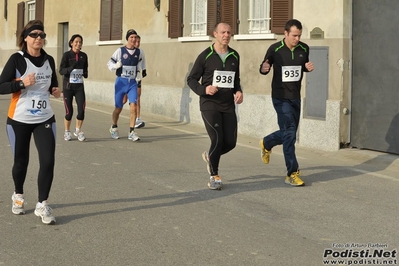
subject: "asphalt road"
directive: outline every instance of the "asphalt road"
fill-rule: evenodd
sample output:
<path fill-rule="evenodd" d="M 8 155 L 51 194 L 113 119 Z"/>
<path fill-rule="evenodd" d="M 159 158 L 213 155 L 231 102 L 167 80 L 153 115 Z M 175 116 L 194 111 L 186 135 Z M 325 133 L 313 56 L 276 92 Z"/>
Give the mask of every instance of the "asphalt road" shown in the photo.
<path fill-rule="evenodd" d="M 55 176 L 49 201 L 58 222 L 54 225 L 44 225 L 33 213 L 37 199 L 37 178 L 38 166 L 37 153 L 32 139 L 30 164 L 25 185 L 26 214 L 18 216 L 11 213 L 13 186 L 11 171 L 13 160 L 5 129 L 9 95 L 0 96 L 0 122 L 3 127 L 0 136 L 1 175 L 0 196 L 0 265 L 248 265 L 299 266 L 328 265 L 325 259 L 344 258 L 337 265 L 380 265 L 371 263 L 361 264 L 355 259 L 381 259 L 368 255 L 383 249 L 386 260 L 392 260 L 394 265 L 399 244 L 399 181 L 399 156 L 363 150 L 345 149 L 335 152 L 326 152 L 296 147 L 305 187 L 294 187 L 284 184 L 285 167 L 281 147 L 274 148 L 269 166 L 262 163 L 257 139 L 239 135 L 237 147 L 221 158 L 220 171 L 225 186 L 220 192 L 207 189 L 208 175 L 200 154 L 209 147 L 209 140 L 203 127 L 187 124 L 148 114 L 142 114 L 147 126 L 137 131 L 142 141 L 134 142 L 128 140 L 128 111 L 124 109 L 119 124 L 121 139 L 112 140 L 109 133 L 112 107 L 91 103 L 87 104 L 86 119 L 83 128 L 88 141 L 80 142 L 75 138 L 69 142 L 63 141 L 63 105 L 60 99 L 51 101 L 57 117 L 57 142 Z M 362 250 L 366 257 L 359 256 Z"/>

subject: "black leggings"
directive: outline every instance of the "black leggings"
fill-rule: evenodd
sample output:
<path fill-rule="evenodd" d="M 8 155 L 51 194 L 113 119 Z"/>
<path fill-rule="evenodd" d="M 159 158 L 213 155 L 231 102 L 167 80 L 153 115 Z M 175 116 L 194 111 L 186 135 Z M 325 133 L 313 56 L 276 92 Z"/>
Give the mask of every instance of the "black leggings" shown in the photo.
<path fill-rule="evenodd" d="M 54 175 L 55 153 L 56 125 L 53 118 L 52 121 L 38 124 L 25 124 L 13 125 L 7 124 L 7 133 L 12 150 L 14 154 L 14 164 L 12 168 L 12 173 L 15 189 L 15 193 L 20 194 L 24 194 L 24 189 L 23 188 L 26 177 L 29 160 L 29 156 L 31 135 L 33 135 L 39 158 L 38 189 L 38 201 L 41 202 L 48 199 Z"/>
<path fill-rule="evenodd" d="M 209 159 L 210 163 L 211 175 L 218 175 L 218 169 L 221 155 L 222 155 L 230 151 L 236 146 L 237 136 L 237 118 L 235 113 L 226 113 L 215 111 L 202 111 L 202 116 L 206 129 L 211 141 L 211 145 L 209 151 Z"/>
<path fill-rule="evenodd" d="M 81 88 L 76 89 L 72 88 L 68 89 L 64 89 L 63 92 L 63 97 L 66 115 L 65 114 L 65 118 L 67 121 L 71 121 L 73 113 L 73 96 L 75 96 L 75 98 L 77 106 L 78 113 L 76 117 L 77 120 L 84 120 L 85 112 L 85 91 Z"/>

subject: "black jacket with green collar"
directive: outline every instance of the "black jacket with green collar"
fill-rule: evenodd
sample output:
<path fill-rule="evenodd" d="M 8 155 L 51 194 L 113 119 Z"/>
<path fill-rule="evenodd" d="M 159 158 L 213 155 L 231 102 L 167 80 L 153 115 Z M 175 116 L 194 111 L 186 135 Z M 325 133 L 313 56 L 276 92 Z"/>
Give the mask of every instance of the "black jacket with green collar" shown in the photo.
<path fill-rule="evenodd" d="M 300 99 L 301 84 L 303 76 L 303 72 L 308 72 L 305 66 L 305 63 L 309 62 L 309 46 L 303 42 L 299 42 L 292 50 L 287 47 L 284 40 L 271 45 L 267 51 L 263 61 L 260 66 L 260 73 L 264 75 L 268 74 L 269 72 L 265 73 L 261 71 L 263 62 L 267 60 L 272 67 L 273 65 L 272 94 L 272 98 L 283 99 Z M 298 74 L 298 80 L 282 82 L 284 77 L 294 76 Z M 287 68 L 283 72 L 283 67 L 293 67 L 294 66 L 300 66 L 302 69 L 296 72 L 292 70 L 287 70 Z"/>
<path fill-rule="evenodd" d="M 200 96 L 200 111 L 210 111 L 235 112 L 234 95 L 237 91 L 242 91 L 240 83 L 240 58 L 238 52 L 228 46 L 228 52 L 224 60 L 222 60 L 219 54 L 214 49 L 213 43 L 212 45 L 203 51 L 197 58 L 187 79 L 187 84 L 196 94 Z M 214 73 L 215 70 L 230 71 L 235 72 L 234 81 L 234 88 L 230 89 L 220 88 L 216 94 L 212 95 L 206 95 L 206 88 L 208 85 L 212 85 Z"/>

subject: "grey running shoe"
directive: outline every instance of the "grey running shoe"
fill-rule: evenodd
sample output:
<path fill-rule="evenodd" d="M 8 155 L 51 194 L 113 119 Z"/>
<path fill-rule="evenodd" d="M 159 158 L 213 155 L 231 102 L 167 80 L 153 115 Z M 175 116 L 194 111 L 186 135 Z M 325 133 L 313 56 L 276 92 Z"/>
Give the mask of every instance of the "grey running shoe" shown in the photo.
<path fill-rule="evenodd" d="M 81 130 L 77 135 L 79 141 L 85 141 L 86 139 L 86 138 L 83 132 Z"/>
<path fill-rule="evenodd" d="M 111 134 L 111 137 L 114 139 L 119 139 L 119 132 L 118 128 L 112 128 L 112 125 L 110 129 L 111 130 L 109 130 Z"/>
<path fill-rule="evenodd" d="M 65 131 L 64 134 L 64 140 L 66 141 L 70 141 L 72 137 L 71 132 L 69 131 Z"/>
<path fill-rule="evenodd" d="M 41 217 L 43 223 L 46 224 L 54 224 L 56 221 L 55 217 L 53 215 L 53 210 L 47 205 L 47 201 L 43 201 L 42 203 L 38 202 L 36 205 L 36 208 L 34 212 L 36 216 Z"/>
<path fill-rule="evenodd" d="M 209 156 L 207 151 L 206 151 L 202 153 L 202 157 L 203 159 L 206 163 L 208 173 L 211 174 L 211 172 L 209 160 Z"/>
<path fill-rule="evenodd" d="M 140 140 L 139 135 L 138 137 L 137 133 L 134 132 L 136 131 L 133 131 L 129 133 L 128 139 L 133 141 L 137 141 Z"/>
<path fill-rule="evenodd" d="M 137 118 L 135 124 L 135 128 L 141 128 L 145 126 L 145 122 L 143 121 L 139 118 Z"/>
<path fill-rule="evenodd" d="M 222 181 L 220 176 L 218 175 L 214 175 L 216 176 L 211 176 L 209 181 L 208 183 L 208 187 L 213 190 L 221 190 L 222 186 Z"/>
<path fill-rule="evenodd" d="M 12 212 L 17 215 L 25 214 L 24 205 L 24 201 L 23 194 L 15 194 L 15 191 L 14 194 L 12 196 L 12 202 L 13 200 L 12 207 Z"/>

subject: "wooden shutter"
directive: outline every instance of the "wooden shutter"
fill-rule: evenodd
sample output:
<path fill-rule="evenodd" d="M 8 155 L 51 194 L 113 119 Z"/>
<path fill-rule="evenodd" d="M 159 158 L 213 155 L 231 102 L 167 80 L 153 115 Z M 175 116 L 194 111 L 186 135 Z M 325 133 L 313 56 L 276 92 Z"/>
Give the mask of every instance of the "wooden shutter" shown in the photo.
<path fill-rule="evenodd" d="M 217 0 L 208 0 L 207 3 L 207 35 L 213 36 L 214 27 L 215 27 L 218 22 L 218 15 L 217 17 L 218 9 Z"/>
<path fill-rule="evenodd" d="M 220 10 L 221 14 L 221 21 L 230 25 L 232 30 L 232 35 L 237 34 L 238 32 L 238 0 L 225 0 L 221 2 Z"/>
<path fill-rule="evenodd" d="M 111 13 L 111 30 L 110 39 L 113 40 L 121 40 L 122 38 L 122 31 L 123 11 L 123 0 L 112 0 Z"/>
<path fill-rule="evenodd" d="M 8 18 L 8 0 L 4 0 L 4 19 L 7 20 Z"/>
<path fill-rule="evenodd" d="M 17 4 L 17 20 L 16 37 L 16 43 L 18 47 L 18 43 L 19 37 L 21 34 L 24 28 L 25 21 L 24 16 L 25 18 L 24 10 L 25 12 L 25 2 L 21 2 Z"/>
<path fill-rule="evenodd" d="M 101 0 L 100 22 L 100 41 L 105 41 L 110 40 L 111 26 L 111 0 Z"/>
<path fill-rule="evenodd" d="M 45 0 L 36 0 L 35 3 L 35 19 L 40 20 L 44 23 L 44 12 Z"/>
<path fill-rule="evenodd" d="M 279 34 L 283 34 L 285 25 L 288 20 L 293 18 L 293 0 L 270 0 L 271 12 L 271 32 L 274 33 Z"/>
<path fill-rule="evenodd" d="M 171 38 L 177 38 L 182 36 L 183 22 L 183 0 L 169 0 L 168 22 L 168 37 Z"/>

